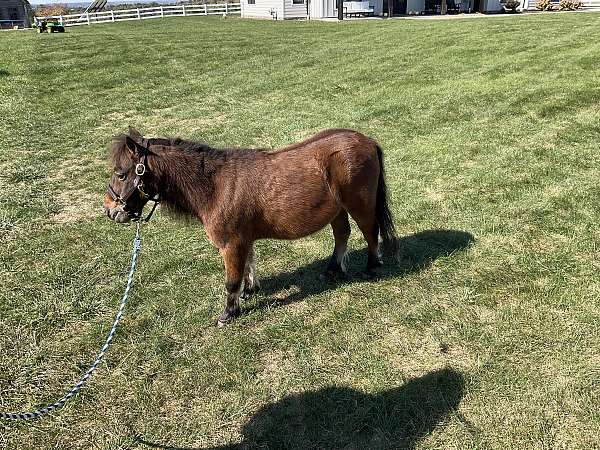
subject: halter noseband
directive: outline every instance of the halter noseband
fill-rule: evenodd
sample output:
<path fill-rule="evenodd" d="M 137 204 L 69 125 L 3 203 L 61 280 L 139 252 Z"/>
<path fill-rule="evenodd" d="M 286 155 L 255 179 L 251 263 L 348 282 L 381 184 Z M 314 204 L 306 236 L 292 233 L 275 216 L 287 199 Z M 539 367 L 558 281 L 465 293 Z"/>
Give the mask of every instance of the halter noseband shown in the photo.
<path fill-rule="evenodd" d="M 148 223 L 160 200 L 158 193 L 152 196 L 145 192 L 142 177 L 147 172 L 147 160 L 149 145 L 150 144 L 148 139 L 143 139 L 140 146 L 142 149 L 142 153 L 138 162 L 135 167 L 135 172 L 136 176 L 131 187 L 120 195 L 113 188 L 109 182 L 107 189 L 108 195 L 117 203 L 123 205 L 123 209 L 126 210 L 127 206 L 127 202 L 136 190 L 140 193 L 141 197 L 147 201 L 152 201 L 154 204 L 150 212 L 146 217 L 142 219 L 143 206 L 139 213 L 128 211 L 127 212 L 133 215 L 133 221 L 142 220 Z"/>

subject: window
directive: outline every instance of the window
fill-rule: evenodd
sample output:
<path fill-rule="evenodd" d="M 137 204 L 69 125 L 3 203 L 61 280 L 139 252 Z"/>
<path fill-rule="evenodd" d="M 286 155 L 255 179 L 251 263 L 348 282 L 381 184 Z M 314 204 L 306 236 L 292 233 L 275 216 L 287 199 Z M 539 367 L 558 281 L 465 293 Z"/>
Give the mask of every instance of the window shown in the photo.
<path fill-rule="evenodd" d="M 247 0 L 247 2 L 249 5 L 253 5 L 255 4 L 255 0 Z"/>
<path fill-rule="evenodd" d="M 304 4 L 304 0 L 292 0 L 292 4 L 296 5 L 299 4 Z"/>

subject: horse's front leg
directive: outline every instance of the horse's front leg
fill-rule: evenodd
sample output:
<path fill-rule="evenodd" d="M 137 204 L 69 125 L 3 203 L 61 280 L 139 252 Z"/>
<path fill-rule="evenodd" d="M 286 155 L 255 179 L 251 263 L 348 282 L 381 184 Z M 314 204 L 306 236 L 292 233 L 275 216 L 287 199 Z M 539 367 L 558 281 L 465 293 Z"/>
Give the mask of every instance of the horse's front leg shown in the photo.
<path fill-rule="evenodd" d="M 253 247 L 250 247 L 246 263 L 244 275 L 244 284 L 243 291 L 241 296 L 245 299 L 249 297 L 260 290 L 260 284 L 256 276 L 256 272 L 255 257 Z"/>
<path fill-rule="evenodd" d="M 225 265 L 226 279 L 225 288 L 226 286 L 227 296 L 225 309 L 218 319 L 218 326 L 223 326 L 231 322 L 240 315 L 241 310 L 239 302 L 246 263 L 249 251 L 249 245 L 241 243 L 235 243 L 233 244 L 228 244 L 221 252 L 223 256 Z"/>

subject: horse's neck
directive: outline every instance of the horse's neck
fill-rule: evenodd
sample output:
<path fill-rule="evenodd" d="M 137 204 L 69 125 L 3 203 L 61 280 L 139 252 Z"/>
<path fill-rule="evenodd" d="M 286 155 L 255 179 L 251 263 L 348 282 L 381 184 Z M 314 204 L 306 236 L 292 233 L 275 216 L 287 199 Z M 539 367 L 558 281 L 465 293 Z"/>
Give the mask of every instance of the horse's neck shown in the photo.
<path fill-rule="evenodd" d="M 213 189 L 213 182 L 212 177 L 207 175 L 205 170 L 206 160 L 206 155 L 200 153 L 196 155 L 171 153 L 162 157 L 162 164 L 164 168 L 161 182 L 164 195 L 164 201 L 180 211 L 200 218 L 207 213 L 211 202 L 211 193 Z"/>

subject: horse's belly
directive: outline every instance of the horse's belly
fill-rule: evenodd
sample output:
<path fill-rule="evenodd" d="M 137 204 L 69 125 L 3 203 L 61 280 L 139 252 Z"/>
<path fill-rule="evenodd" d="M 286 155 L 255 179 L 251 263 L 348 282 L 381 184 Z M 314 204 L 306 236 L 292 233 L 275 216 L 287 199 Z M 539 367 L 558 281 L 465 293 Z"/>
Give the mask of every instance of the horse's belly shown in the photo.
<path fill-rule="evenodd" d="M 297 153 L 287 153 L 278 156 L 271 165 L 265 167 L 264 173 L 268 174 L 262 181 L 260 188 L 257 194 L 261 199 L 260 203 L 263 222 L 265 226 L 260 234 L 265 238 L 288 239 L 296 239 L 315 233 L 330 223 L 339 212 L 340 206 L 334 197 L 327 182 L 327 175 L 324 171 L 320 162 L 311 154 Z"/>
<path fill-rule="evenodd" d="M 270 238 L 291 240 L 307 236 L 320 230 L 329 224 L 340 211 L 340 206 L 331 198 L 318 203 L 310 204 L 290 204 L 286 210 L 279 210 L 271 217 L 264 237 Z"/>

